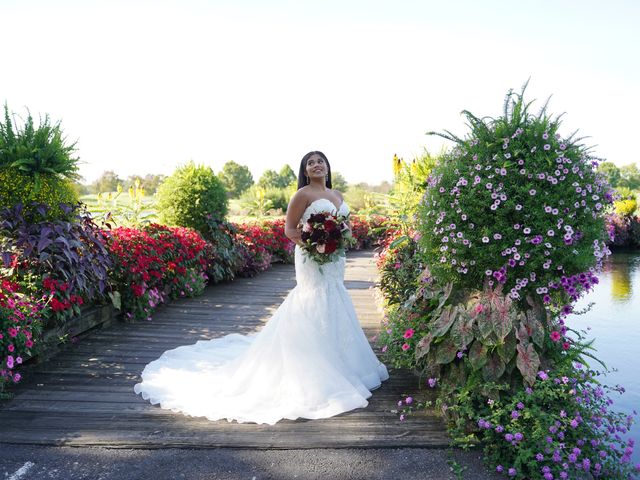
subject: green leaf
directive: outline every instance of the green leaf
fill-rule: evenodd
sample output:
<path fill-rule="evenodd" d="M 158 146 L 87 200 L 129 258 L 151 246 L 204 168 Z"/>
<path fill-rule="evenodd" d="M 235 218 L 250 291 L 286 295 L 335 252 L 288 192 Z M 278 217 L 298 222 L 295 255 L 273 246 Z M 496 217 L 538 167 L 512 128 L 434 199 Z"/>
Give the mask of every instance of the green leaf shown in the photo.
<path fill-rule="evenodd" d="M 504 373 L 506 365 L 504 361 L 499 356 L 494 354 L 489 356 L 486 363 L 482 369 L 483 378 L 489 382 L 497 382 Z"/>
<path fill-rule="evenodd" d="M 396 239 L 389 245 L 389 249 L 394 249 L 399 246 L 405 242 L 409 240 L 409 237 L 405 235 L 402 235 Z"/>
<path fill-rule="evenodd" d="M 439 364 L 447 364 L 452 362 L 455 358 L 458 350 L 454 344 L 451 339 L 447 339 L 439 345 L 435 351 L 436 362 Z"/>
<path fill-rule="evenodd" d="M 468 357 L 472 367 L 474 370 L 478 370 L 486 364 L 487 360 L 487 347 L 483 343 L 476 339 L 470 348 Z"/>
<path fill-rule="evenodd" d="M 498 351 L 498 353 L 507 364 L 513 358 L 516 353 L 516 347 L 517 343 L 516 341 L 515 332 L 512 330 L 505 338 L 503 343 Z"/>

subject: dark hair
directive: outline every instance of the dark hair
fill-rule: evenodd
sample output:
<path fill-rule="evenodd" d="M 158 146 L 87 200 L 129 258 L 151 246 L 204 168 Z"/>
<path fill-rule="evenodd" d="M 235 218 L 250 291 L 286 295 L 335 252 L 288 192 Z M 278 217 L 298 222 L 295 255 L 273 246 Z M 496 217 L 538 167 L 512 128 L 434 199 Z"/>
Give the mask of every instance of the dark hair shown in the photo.
<path fill-rule="evenodd" d="M 307 185 L 306 168 L 308 159 L 315 154 L 320 156 L 325 162 L 327 166 L 327 174 L 326 187 L 332 189 L 331 168 L 329 162 L 327 158 L 322 152 L 318 151 L 311 151 L 304 156 L 301 161 L 299 170 L 298 181 L 298 190 Z"/>

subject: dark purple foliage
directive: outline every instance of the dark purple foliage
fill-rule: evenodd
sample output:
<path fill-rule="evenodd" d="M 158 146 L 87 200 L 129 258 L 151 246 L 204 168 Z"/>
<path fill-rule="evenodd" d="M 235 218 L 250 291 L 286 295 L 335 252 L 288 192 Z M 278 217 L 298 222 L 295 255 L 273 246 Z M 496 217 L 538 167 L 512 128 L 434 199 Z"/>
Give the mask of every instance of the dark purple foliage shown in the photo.
<path fill-rule="evenodd" d="M 46 220 L 47 206 L 39 205 L 31 211 L 25 211 L 20 203 L 16 207 L 0 209 L 0 253 L 5 267 L 13 266 L 19 270 L 32 273 L 42 278 L 47 277 L 67 282 L 72 290 L 89 300 L 104 296 L 109 288 L 108 271 L 113 264 L 105 245 L 103 232 L 94 222 L 82 203 L 75 206 L 61 205 L 70 220 Z"/>

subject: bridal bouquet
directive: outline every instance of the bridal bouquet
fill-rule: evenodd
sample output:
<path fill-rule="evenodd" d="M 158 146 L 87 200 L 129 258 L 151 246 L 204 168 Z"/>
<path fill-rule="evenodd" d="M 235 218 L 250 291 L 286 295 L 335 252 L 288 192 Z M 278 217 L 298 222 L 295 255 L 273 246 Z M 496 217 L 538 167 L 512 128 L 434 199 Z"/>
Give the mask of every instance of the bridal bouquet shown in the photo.
<path fill-rule="evenodd" d="M 347 247 L 355 243 L 355 239 L 351 236 L 351 232 L 347 225 L 348 220 L 348 216 L 341 216 L 335 215 L 329 212 L 322 211 L 311 215 L 307 221 L 303 224 L 301 237 L 303 244 L 301 247 L 307 254 L 310 258 L 320 265 L 337 260 L 338 257 L 345 255 L 345 251 Z"/>

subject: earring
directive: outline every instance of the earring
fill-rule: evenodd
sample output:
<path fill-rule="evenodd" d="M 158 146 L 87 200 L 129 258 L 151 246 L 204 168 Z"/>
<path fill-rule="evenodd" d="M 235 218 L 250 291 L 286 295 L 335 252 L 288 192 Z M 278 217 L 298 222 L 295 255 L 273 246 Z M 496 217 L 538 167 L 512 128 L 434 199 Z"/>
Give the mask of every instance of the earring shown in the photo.
<path fill-rule="evenodd" d="M 306 183 L 309 184 L 309 177 L 307 176 L 305 176 L 306 180 Z"/>
<path fill-rule="evenodd" d="M 328 181 L 328 175 L 329 174 L 325 175 L 325 183 L 329 182 Z"/>

